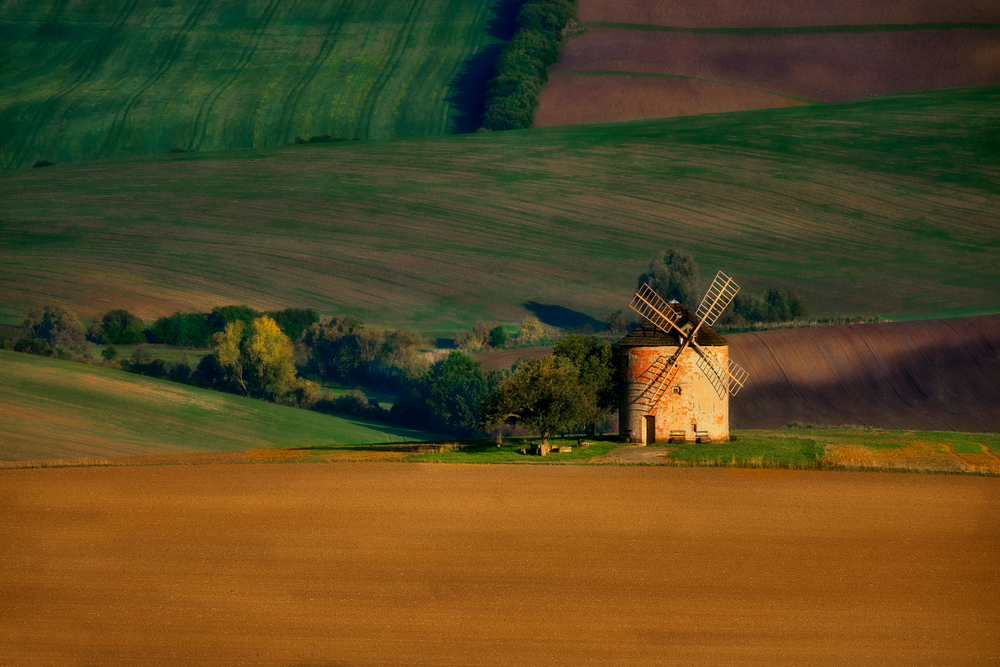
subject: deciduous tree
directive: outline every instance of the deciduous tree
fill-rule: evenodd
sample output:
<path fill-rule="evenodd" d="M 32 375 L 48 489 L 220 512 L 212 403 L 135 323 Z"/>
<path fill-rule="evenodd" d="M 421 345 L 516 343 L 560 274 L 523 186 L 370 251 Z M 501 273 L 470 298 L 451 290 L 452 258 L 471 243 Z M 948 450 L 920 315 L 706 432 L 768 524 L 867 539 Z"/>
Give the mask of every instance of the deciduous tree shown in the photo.
<path fill-rule="evenodd" d="M 53 303 L 46 303 L 30 309 L 26 315 L 23 324 L 31 327 L 34 337 L 44 340 L 57 347 L 66 348 L 72 348 L 82 346 L 86 341 L 86 332 L 75 313 L 64 306 Z"/>
<path fill-rule="evenodd" d="M 483 414 L 480 423 L 483 430 L 491 430 L 500 423 L 520 424 L 541 436 L 543 445 L 547 445 L 550 434 L 562 430 L 568 430 L 584 424 L 596 410 L 596 393 L 580 384 L 578 371 L 574 363 L 568 358 L 549 355 L 516 364 L 511 375 L 502 380 L 498 388 L 484 401 Z"/>
<path fill-rule="evenodd" d="M 697 292 L 698 272 L 698 266 L 695 262 L 693 256 L 676 249 L 670 248 L 654 257 L 649 264 L 647 272 L 640 276 L 638 282 L 639 287 L 645 282 L 663 298 L 669 301 L 675 299 L 688 308 L 692 310 L 696 307 L 699 296 Z"/>

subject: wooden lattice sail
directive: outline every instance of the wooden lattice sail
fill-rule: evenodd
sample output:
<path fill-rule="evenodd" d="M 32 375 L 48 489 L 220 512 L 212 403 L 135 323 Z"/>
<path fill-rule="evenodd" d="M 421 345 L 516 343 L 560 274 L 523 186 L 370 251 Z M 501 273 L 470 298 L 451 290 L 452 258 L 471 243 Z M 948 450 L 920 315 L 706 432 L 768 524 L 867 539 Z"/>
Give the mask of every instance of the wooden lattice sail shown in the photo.
<path fill-rule="evenodd" d="M 733 279 L 719 271 L 701 302 L 692 322 L 681 322 L 682 312 L 664 300 L 646 282 L 637 290 L 629 307 L 664 333 L 677 335 L 681 344 L 670 357 L 664 355 L 657 359 L 647 372 L 650 376 L 640 401 L 649 406 L 654 405 L 670 386 L 676 376 L 679 358 L 688 346 L 693 347 L 699 356 L 697 363 L 720 397 L 737 394 L 748 378 L 748 373 L 731 359 L 724 364 L 713 354 L 697 344 L 696 339 L 699 330 L 704 324 L 713 325 L 733 300 L 740 289 Z"/>

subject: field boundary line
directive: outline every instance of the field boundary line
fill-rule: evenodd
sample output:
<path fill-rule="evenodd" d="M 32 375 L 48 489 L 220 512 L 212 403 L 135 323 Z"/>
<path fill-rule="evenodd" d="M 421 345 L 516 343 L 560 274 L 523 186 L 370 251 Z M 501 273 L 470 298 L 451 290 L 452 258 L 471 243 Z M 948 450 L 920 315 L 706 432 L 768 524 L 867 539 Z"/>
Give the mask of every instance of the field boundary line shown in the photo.
<path fill-rule="evenodd" d="M 864 33 L 897 32 L 928 30 L 1000 30 L 1000 23 L 946 23 L 846 25 L 786 27 L 722 28 L 693 28 L 647 24 L 607 22 L 589 22 L 583 25 L 588 27 L 630 30 L 673 32 L 695 34 L 759 35 L 814 34 L 837 33 Z"/>
<path fill-rule="evenodd" d="M 578 71 L 554 72 L 549 73 L 550 78 L 562 78 L 576 75 L 587 76 L 631 76 L 640 77 L 685 79 L 718 84 L 765 93 L 814 105 L 822 102 L 806 98 L 724 81 L 692 76 L 665 73 L 606 70 L 576 70 Z"/>

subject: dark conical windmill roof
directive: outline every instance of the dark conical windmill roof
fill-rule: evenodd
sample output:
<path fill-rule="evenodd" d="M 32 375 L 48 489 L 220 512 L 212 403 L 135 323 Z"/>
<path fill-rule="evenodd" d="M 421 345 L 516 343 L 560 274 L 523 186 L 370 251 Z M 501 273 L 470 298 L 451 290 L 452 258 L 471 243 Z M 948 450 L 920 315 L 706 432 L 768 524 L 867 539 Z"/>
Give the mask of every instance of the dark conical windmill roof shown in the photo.
<path fill-rule="evenodd" d="M 674 332 L 666 333 L 651 322 L 647 320 L 619 340 L 615 345 L 622 347 L 651 347 L 674 346 L 680 345 L 679 336 Z M 698 331 L 695 341 L 699 346 L 729 346 L 728 341 L 708 325 L 704 323 Z M 681 325 L 687 320 L 697 326 L 697 318 L 680 304 L 671 304 L 683 314 L 680 321 Z"/>

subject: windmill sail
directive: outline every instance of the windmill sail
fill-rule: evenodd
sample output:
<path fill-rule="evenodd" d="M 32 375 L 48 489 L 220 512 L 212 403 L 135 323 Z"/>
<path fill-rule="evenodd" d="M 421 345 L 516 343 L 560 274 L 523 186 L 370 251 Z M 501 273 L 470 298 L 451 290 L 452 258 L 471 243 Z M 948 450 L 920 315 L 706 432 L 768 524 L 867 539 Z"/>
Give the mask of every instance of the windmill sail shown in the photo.
<path fill-rule="evenodd" d="M 730 277 L 719 271 L 698 308 L 696 315 L 699 320 L 711 326 L 716 322 L 726 308 L 734 299 L 740 288 Z"/>
<path fill-rule="evenodd" d="M 658 295 L 649 285 L 644 283 L 636 293 L 629 307 L 668 334 L 673 329 L 680 330 L 675 323 L 681 314 Z"/>
<path fill-rule="evenodd" d="M 712 353 L 703 350 L 699 350 L 698 366 L 706 376 L 720 397 L 724 397 L 727 393 L 731 396 L 735 396 L 743 386 L 749 374 L 740 366 L 730 359 L 726 365 Z"/>
<path fill-rule="evenodd" d="M 661 355 L 639 378 L 647 378 L 645 388 L 637 401 L 649 407 L 655 406 L 663 395 L 670 387 L 679 369 L 679 355 L 675 354 L 669 357 Z"/>

